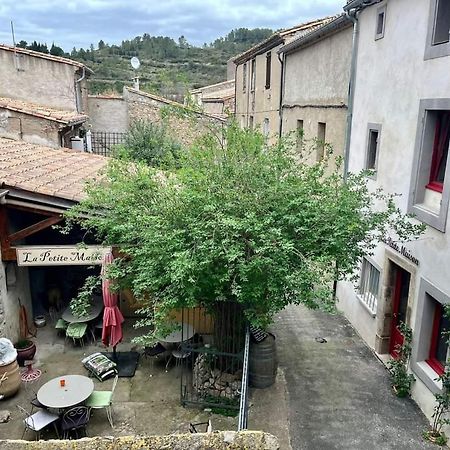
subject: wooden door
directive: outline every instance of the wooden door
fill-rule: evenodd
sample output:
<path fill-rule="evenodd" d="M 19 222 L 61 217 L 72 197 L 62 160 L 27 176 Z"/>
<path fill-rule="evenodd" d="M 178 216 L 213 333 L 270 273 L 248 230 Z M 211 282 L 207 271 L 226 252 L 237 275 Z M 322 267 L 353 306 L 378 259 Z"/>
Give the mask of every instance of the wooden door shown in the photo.
<path fill-rule="evenodd" d="M 410 279 L 410 273 L 406 271 L 398 266 L 396 266 L 395 284 L 392 298 L 393 306 L 392 313 L 391 334 L 389 351 L 392 357 L 397 358 L 398 356 L 397 347 L 403 344 L 403 336 L 399 330 L 398 327 L 401 322 L 406 322 L 406 315 L 408 302 Z"/>

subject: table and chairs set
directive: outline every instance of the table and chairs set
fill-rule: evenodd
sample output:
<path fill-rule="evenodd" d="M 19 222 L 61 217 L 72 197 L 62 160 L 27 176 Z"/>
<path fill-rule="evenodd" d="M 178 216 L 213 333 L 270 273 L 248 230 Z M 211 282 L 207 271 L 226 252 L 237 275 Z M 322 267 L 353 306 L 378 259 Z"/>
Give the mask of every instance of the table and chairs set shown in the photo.
<path fill-rule="evenodd" d="M 113 396 L 119 376 L 114 377 L 112 391 L 94 391 L 94 384 L 91 378 L 81 375 L 63 375 L 50 380 L 40 387 L 35 396 L 31 401 L 31 412 L 27 412 L 23 407 L 16 405 L 23 417 L 24 428 L 22 440 L 27 430 L 35 431 L 35 437 L 38 441 L 43 429 L 52 426 L 58 438 L 67 439 L 72 436 L 79 437 L 79 432 L 86 436 L 86 430 L 90 417 L 92 409 L 105 409 L 108 422 L 113 429 L 113 418 L 112 414 Z M 37 408 L 36 412 L 32 411 Z"/>

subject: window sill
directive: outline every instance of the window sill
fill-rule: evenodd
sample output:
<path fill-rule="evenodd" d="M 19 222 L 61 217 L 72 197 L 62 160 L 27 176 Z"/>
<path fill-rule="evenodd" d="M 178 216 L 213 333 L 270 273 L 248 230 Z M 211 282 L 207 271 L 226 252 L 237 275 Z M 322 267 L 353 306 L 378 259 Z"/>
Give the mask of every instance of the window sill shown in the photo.
<path fill-rule="evenodd" d="M 442 382 L 438 380 L 438 374 L 430 366 L 426 361 L 420 361 L 412 364 L 412 369 L 414 373 L 434 394 L 442 391 Z"/>
<path fill-rule="evenodd" d="M 373 318 L 377 317 L 376 316 L 376 311 L 372 310 L 366 303 L 363 296 L 359 294 L 356 295 L 356 296 L 363 307 L 371 316 Z"/>

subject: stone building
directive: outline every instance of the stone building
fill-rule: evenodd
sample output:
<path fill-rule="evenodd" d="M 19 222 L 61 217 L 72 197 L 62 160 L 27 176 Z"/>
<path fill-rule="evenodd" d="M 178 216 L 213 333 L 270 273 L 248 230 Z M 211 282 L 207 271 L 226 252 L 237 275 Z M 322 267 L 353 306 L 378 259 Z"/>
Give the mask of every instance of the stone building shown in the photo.
<path fill-rule="evenodd" d="M 323 157 L 325 142 L 333 147 L 333 154 L 342 156 L 344 152 L 347 111 L 347 102 L 352 42 L 352 22 L 343 14 L 323 25 L 292 40 L 277 51 L 281 56 L 283 66 L 280 134 L 298 132 L 297 141 L 299 148 L 303 141 L 310 152 L 310 159 L 315 162 Z"/>
<path fill-rule="evenodd" d="M 445 0 L 426 0 L 414 2 L 414 7 L 409 0 L 384 1 L 352 0 L 344 8 L 354 20 L 358 37 L 354 49 L 354 102 L 348 106 L 352 109 L 351 136 L 347 162 L 350 173 L 369 168 L 372 172 L 367 181 L 371 190 L 380 188 L 389 193 L 400 193 L 395 202 L 402 212 L 415 214 L 415 220 L 426 225 L 426 231 L 419 240 L 401 243 L 395 235 L 387 236 L 386 243 L 376 246 L 373 256 L 362 259 L 359 285 L 341 282 L 337 290 L 338 305 L 370 347 L 384 360 L 388 361 L 404 338 L 399 330 L 399 323 L 404 322 L 411 327 L 413 336 L 410 369 L 416 379 L 412 389 L 412 396 L 430 419 L 435 403 L 434 395 L 442 389 L 437 377 L 443 373 L 448 355 L 447 337 L 442 334 L 443 329 L 448 329 L 448 320 L 444 315 L 443 306 L 450 304 L 450 279 L 447 272 L 450 262 L 449 212 L 450 192 L 450 164 L 447 156 L 450 137 L 450 79 L 448 75 L 450 64 L 450 8 Z"/>
<path fill-rule="evenodd" d="M 152 123 L 161 123 L 164 115 L 170 133 L 180 142 L 186 145 L 190 145 L 203 133 L 211 129 L 220 129 L 227 121 L 220 116 L 197 111 L 177 102 L 133 88 L 125 87 L 122 96 L 89 96 L 88 100 L 89 112 L 89 124 L 92 129 L 93 143 L 94 150 L 103 153 L 109 153 L 107 138 L 110 133 L 126 133 L 134 120 L 146 120 Z"/>
<path fill-rule="evenodd" d="M 235 83 L 234 78 L 223 82 L 199 88 L 189 92 L 192 102 L 206 113 L 225 118 L 231 115 L 234 115 L 235 109 Z"/>
<path fill-rule="evenodd" d="M 306 33 L 327 22 L 330 18 L 317 20 L 276 32 L 267 39 L 259 43 L 243 53 L 235 57 L 232 61 L 235 65 L 235 82 L 236 100 L 235 113 L 236 119 L 242 127 L 260 127 L 264 135 L 279 135 L 279 122 L 282 66 L 277 54 L 278 49 L 292 38 Z"/>
<path fill-rule="evenodd" d="M 80 62 L 64 58 L 20 48 L 0 44 L 0 135 L 19 138 L 30 142 L 54 147 L 70 145 L 70 138 L 77 135 L 82 124 L 86 121 L 87 101 L 87 77 L 93 72 Z"/>

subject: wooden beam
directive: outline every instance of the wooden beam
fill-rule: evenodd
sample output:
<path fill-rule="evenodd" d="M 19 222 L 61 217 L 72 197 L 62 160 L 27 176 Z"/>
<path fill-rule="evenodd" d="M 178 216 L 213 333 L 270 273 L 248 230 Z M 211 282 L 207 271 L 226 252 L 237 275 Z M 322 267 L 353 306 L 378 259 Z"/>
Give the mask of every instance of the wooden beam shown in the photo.
<path fill-rule="evenodd" d="M 11 247 L 8 238 L 9 231 L 8 228 L 7 211 L 5 206 L 0 205 L 0 241 L 1 257 L 3 261 L 16 261 L 16 254 L 15 249 Z"/>
<path fill-rule="evenodd" d="M 10 244 L 18 240 L 23 239 L 42 230 L 62 221 L 64 219 L 60 215 L 56 215 L 47 218 L 37 223 L 27 227 L 8 236 L 7 239 Z"/>

